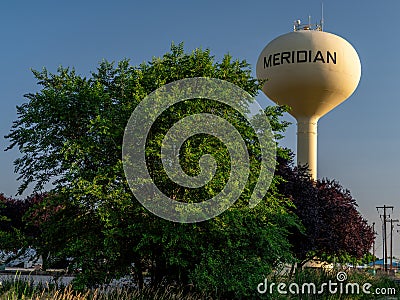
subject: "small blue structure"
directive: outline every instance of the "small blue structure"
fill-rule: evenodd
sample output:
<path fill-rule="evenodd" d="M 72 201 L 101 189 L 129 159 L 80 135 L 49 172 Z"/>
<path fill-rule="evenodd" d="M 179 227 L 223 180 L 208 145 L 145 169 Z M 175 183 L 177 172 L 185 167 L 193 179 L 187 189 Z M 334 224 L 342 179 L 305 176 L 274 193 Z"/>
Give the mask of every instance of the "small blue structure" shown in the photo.
<path fill-rule="evenodd" d="M 392 262 L 392 266 L 395 268 L 399 268 L 400 266 L 400 260 L 398 259 L 393 259 Z M 383 268 L 384 264 L 384 261 L 385 260 L 381 259 L 376 261 L 375 262 L 375 266 L 382 266 Z M 389 268 L 390 266 L 390 259 L 387 259 L 386 265 L 387 264 Z M 370 264 L 369 262 L 369 266 L 373 266 L 374 264 L 372 261 Z"/>

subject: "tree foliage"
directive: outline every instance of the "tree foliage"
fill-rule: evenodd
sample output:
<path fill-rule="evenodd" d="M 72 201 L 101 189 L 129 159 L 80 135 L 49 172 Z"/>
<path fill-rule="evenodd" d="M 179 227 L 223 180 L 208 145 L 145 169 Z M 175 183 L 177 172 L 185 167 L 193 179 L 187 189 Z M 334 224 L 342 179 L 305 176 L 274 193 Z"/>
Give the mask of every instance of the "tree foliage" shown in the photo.
<path fill-rule="evenodd" d="M 137 202 L 128 187 L 122 167 L 121 149 L 125 125 L 133 110 L 144 97 L 159 87 L 179 79 L 193 77 L 206 77 L 226 80 L 240 87 L 252 95 L 257 95 L 260 84 L 251 77 L 249 65 L 244 61 L 233 60 L 228 54 L 217 63 L 209 50 L 197 49 L 190 53 L 185 53 L 182 45 L 172 45 L 171 50 L 163 56 L 137 66 L 131 66 L 128 60 L 123 60 L 116 65 L 105 61 L 88 78 L 78 75 L 75 70 L 60 67 L 55 75 L 45 70 L 33 72 L 41 88 L 38 92 L 25 95 L 27 102 L 17 108 L 18 118 L 7 137 L 11 142 L 9 149 L 17 147 L 22 155 L 14 163 L 22 183 L 18 192 L 22 193 L 30 184 L 39 192 L 49 181 L 55 185 L 46 198 L 26 218 L 32 222 L 39 217 L 40 238 L 31 243 L 54 261 L 69 258 L 69 268 L 81 270 L 75 282 L 77 287 L 91 286 L 131 273 L 140 285 L 144 283 L 143 274 L 147 273 L 153 285 L 163 281 L 184 283 L 206 281 L 211 289 L 221 294 L 239 292 L 246 295 L 254 292 L 254 287 L 276 264 L 291 260 L 290 245 L 287 240 L 288 228 L 298 227 L 296 216 L 288 210 L 292 203 L 278 193 L 277 186 L 279 179 L 275 178 L 267 195 L 255 209 L 248 208 L 247 203 L 256 181 L 259 151 L 254 130 L 231 108 L 210 100 L 194 100 L 178 104 L 165 111 L 154 124 L 148 138 L 146 152 L 148 166 L 157 185 L 167 195 L 188 201 L 202 201 L 219 192 L 229 175 L 229 158 L 223 145 L 215 138 L 205 135 L 197 135 L 185 142 L 180 153 L 182 167 L 188 175 L 198 172 L 198 158 L 205 154 L 211 154 L 216 158 L 219 168 L 210 185 L 201 189 L 184 189 L 172 183 L 160 167 L 160 142 L 171 124 L 188 115 L 198 112 L 209 112 L 222 116 L 235 126 L 247 142 L 252 171 L 243 194 L 235 206 L 214 219 L 196 224 L 182 224 L 166 221 L 153 215 Z M 278 139 L 287 124 L 278 120 L 286 108 L 270 107 L 265 110 Z M 222 274 L 218 270 L 225 262 L 238 270 Z M 239 282 L 247 276 L 246 272 L 253 272 L 247 284 Z M 285 151 L 279 149 L 278 154 L 284 157 Z"/>
<path fill-rule="evenodd" d="M 281 159 L 276 174 L 282 177 L 284 181 L 279 187 L 280 192 L 290 198 L 293 202 L 295 206 L 294 212 L 299 218 L 305 230 L 304 232 L 293 230 L 289 240 L 293 246 L 293 251 L 302 264 L 306 261 L 315 257 L 322 259 L 329 257 L 335 257 L 337 258 L 349 256 L 353 258 L 360 259 L 370 251 L 374 237 L 373 229 L 361 215 L 357 208 L 356 200 L 351 196 L 350 191 L 343 188 L 337 181 L 324 179 L 315 181 L 311 180 L 306 166 L 300 167 L 293 167 L 292 159 Z"/>
<path fill-rule="evenodd" d="M 32 241 L 38 238 L 40 234 L 37 224 L 27 224 L 25 217 L 33 207 L 34 207 L 43 200 L 43 195 L 35 194 L 24 199 L 16 199 L 7 197 L 0 193 L 0 251 L 7 256 L 6 262 L 16 258 L 24 253 L 25 249 L 29 247 Z"/>

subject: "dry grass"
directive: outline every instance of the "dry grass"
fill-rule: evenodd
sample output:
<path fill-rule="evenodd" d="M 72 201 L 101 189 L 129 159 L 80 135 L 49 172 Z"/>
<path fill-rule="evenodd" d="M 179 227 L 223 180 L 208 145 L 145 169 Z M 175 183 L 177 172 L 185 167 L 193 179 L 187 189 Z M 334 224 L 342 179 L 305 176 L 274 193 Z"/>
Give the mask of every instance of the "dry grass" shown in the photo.
<path fill-rule="evenodd" d="M 192 293 L 185 293 L 183 288 L 169 287 L 163 288 L 165 287 L 154 288 L 146 287 L 141 290 L 115 287 L 111 288 L 111 287 L 93 290 L 89 290 L 82 292 L 76 291 L 70 286 L 63 288 L 56 289 L 55 287 L 51 288 L 49 286 L 43 287 L 33 286 L 30 282 L 24 281 L 14 281 L 13 283 L 9 283 L 7 287 L 3 286 L 0 290 L 0 300 L 11 300 L 115 300 L 127 299 L 132 300 L 179 300 L 212 299 L 204 294 Z"/>

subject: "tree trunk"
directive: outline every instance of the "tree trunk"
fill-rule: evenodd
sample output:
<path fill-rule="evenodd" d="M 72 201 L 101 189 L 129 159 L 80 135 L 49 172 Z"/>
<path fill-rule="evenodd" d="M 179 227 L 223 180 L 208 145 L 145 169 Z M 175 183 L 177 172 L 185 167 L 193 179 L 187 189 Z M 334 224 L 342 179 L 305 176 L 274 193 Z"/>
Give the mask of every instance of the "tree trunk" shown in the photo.
<path fill-rule="evenodd" d="M 136 259 L 134 263 L 135 273 L 139 289 L 140 290 L 142 289 L 144 285 L 143 270 L 142 263 L 140 259 Z"/>
<path fill-rule="evenodd" d="M 289 279 L 291 279 L 293 277 L 296 265 L 296 262 L 294 262 L 293 264 L 292 262 L 291 268 L 289 274 Z"/>

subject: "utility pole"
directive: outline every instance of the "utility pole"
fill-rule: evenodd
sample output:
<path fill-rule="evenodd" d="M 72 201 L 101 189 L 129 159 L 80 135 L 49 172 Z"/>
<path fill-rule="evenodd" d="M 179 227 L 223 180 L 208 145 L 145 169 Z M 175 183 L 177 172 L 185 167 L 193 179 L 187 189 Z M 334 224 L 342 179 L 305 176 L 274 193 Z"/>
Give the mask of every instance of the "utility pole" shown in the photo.
<path fill-rule="evenodd" d="M 384 271 L 385 269 L 385 258 L 386 260 L 385 251 L 386 250 L 385 243 L 386 245 L 385 240 L 386 237 L 385 232 L 385 227 L 384 222 L 382 222 L 382 226 L 381 230 L 382 234 L 382 246 L 383 250 L 382 257 L 383 262 L 382 264 Z M 380 216 L 381 218 L 383 217 L 381 216 Z"/>
<path fill-rule="evenodd" d="M 393 231 L 394 227 L 393 223 L 398 222 L 400 221 L 397 218 L 396 220 L 390 219 L 391 226 L 390 243 L 390 271 L 392 271 L 393 267 Z"/>
<path fill-rule="evenodd" d="M 388 206 L 384 205 L 383 207 L 376 207 L 379 213 L 379 209 L 383 209 L 383 215 L 380 215 L 381 219 L 383 216 L 383 221 L 382 219 L 383 225 L 383 237 L 384 241 L 383 245 L 384 251 L 383 256 L 384 256 L 383 260 L 384 266 L 384 271 L 386 272 L 388 271 L 387 260 L 387 226 L 386 224 L 388 220 L 386 219 L 391 216 L 387 214 L 387 209 L 391 209 L 393 213 L 393 206 Z"/>
<path fill-rule="evenodd" d="M 399 264 L 397 264 L 397 270 L 399 270 Z M 398 234 L 400 231 L 400 230 L 396 230 Z M 400 225 L 398 224 L 397 224 L 398 228 Z M 398 261 L 398 263 L 399 263 L 399 262 Z"/>
<path fill-rule="evenodd" d="M 373 242 L 373 270 L 375 270 L 375 223 L 374 221 L 372 225 L 374 237 Z"/>

